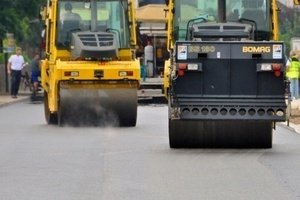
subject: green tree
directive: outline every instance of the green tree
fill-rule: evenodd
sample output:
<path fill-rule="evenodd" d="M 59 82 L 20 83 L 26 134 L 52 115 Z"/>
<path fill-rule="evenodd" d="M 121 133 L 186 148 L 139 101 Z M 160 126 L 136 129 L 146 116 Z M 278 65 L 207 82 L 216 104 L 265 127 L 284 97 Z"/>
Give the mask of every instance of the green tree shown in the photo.
<path fill-rule="evenodd" d="M 41 29 L 41 25 L 39 22 L 39 9 L 41 4 L 46 2 L 44 0 L 0 0 L 1 9 L 0 12 L 0 38 L 1 42 L 6 36 L 6 33 L 13 33 L 16 43 L 17 44 L 23 47 L 26 46 L 33 46 L 33 47 L 38 45 L 39 37 Z"/>
<path fill-rule="evenodd" d="M 299 14 L 294 13 L 293 20 L 291 21 L 288 20 L 290 19 L 285 19 L 282 23 L 282 28 L 280 36 L 280 40 L 284 41 L 286 45 L 287 52 L 289 52 L 291 48 L 290 46 L 290 42 L 291 38 L 295 37 L 299 37 L 300 35 L 300 19 L 298 15 Z"/>
<path fill-rule="evenodd" d="M 286 48 L 286 52 L 289 52 L 291 48 L 290 46 L 290 42 L 291 38 L 296 37 L 300 37 L 300 24 L 299 9 L 298 11 L 297 7 L 293 8 L 281 7 L 281 12 L 279 12 L 279 21 L 280 31 L 279 38 L 280 40 L 285 42 Z"/>

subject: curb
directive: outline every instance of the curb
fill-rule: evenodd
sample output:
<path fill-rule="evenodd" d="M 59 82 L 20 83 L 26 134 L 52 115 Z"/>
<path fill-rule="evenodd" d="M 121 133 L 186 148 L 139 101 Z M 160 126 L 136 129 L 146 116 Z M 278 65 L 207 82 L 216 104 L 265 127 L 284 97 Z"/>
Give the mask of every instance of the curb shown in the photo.
<path fill-rule="evenodd" d="M 287 122 L 278 122 L 280 123 L 275 123 L 278 125 L 283 128 L 287 129 L 298 134 L 300 134 L 300 125 L 292 124 L 294 123 L 289 123 L 289 127 L 287 124 Z"/>
<path fill-rule="evenodd" d="M 287 122 L 278 122 L 280 123 L 275 123 L 281 127 L 285 128 L 291 131 L 296 132 L 296 130 L 297 129 L 293 128 L 294 124 L 290 123 L 288 127 Z"/>
<path fill-rule="evenodd" d="M 29 100 L 30 97 L 28 96 L 24 97 L 22 97 L 22 98 L 7 102 L 2 103 L 0 104 L 0 108 L 1 108 L 17 103 L 24 102 L 28 100 Z"/>

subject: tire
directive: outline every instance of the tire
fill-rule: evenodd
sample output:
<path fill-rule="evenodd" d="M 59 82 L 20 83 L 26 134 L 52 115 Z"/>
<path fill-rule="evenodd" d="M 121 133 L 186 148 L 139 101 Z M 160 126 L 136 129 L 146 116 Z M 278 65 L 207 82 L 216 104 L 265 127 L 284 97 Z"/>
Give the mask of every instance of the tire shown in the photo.
<path fill-rule="evenodd" d="M 63 113 L 62 108 L 60 104 L 60 100 L 59 102 L 58 111 L 57 115 L 58 121 L 58 125 L 61 127 L 65 125 L 65 118 Z"/>
<path fill-rule="evenodd" d="M 58 121 L 58 125 L 61 127 L 67 125 L 67 124 L 71 126 L 76 126 L 76 121 L 78 114 L 79 112 L 80 114 L 79 106 L 73 105 L 71 101 L 64 96 L 60 94 L 58 102 L 58 109 L 57 113 Z M 71 110 L 72 106 L 74 109 L 74 113 L 75 114 L 71 113 L 72 109 Z"/>
<path fill-rule="evenodd" d="M 136 117 L 132 117 L 125 119 L 125 118 L 118 120 L 120 121 L 119 123 L 120 127 L 135 127 L 136 125 L 136 121 L 137 121 Z"/>
<path fill-rule="evenodd" d="M 51 113 L 49 109 L 48 98 L 48 94 L 45 90 L 44 93 L 44 109 L 45 117 L 47 124 L 56 125 L 58 124 L 57 114 L 55 113 Z"/>
<path fill-rule="evenodd" d="M 118 112 L 119 124 L 120 127 L 134 127 L 136 126 L 137 118 L 137 103 L 132 103 L 128 102 L 126 109 L 124 108 L 119 108 L 119 110 L 122 110 Z"/>

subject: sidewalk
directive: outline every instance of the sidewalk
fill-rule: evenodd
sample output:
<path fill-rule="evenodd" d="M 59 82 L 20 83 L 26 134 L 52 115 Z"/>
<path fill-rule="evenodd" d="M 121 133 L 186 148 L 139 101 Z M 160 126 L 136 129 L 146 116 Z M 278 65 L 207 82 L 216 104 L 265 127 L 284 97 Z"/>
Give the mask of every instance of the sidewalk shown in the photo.
<path fill-rule="evenodd" d="M 300 124 L 294 124 L 290 122 L 289 124 L 286 120 L 286 122 L 283 122 L 277 123 L 278 125 L 288 129 L 295 132 L 300 134 Z M 300 110 L 300 99 L 296 99 L 298 100 L 293 100 L 291 103 L 291 109 L 294 110 L 292 109 L 296 109 Z"/>
<path fill-rule="evenodd" d="M 300 125 L 298 124 L 289 123 L 289 126 L 287 122 L 288 121 L 284 122 L 280 122 L 275 124 L 284 128 L 289 129 L 289 130 L 294 132 L 300 134 Z"/>
<path fill-rule="evenodd" d="M 300 99 L 295 100 L 291 101 L 291 108 L 294 109 L 299 109 L 300 111 Z"/>
<path fill-rule="evenodd" d="M 1 94 L 0 97 L 0 108 L 4 107 L 5 106 L 10 105 L 14 103 L 25 101 L 29 100 L 31 93 L 30 91 L 19 91 L 18 98 L 12 98 L 10 94 L 10 93 L 5 94 Z"/>

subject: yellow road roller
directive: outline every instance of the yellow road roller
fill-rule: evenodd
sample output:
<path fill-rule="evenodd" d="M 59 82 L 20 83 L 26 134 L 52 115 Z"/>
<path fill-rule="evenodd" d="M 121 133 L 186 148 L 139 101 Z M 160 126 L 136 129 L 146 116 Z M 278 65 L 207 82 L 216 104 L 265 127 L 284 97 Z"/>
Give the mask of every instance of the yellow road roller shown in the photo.
<path fill-rule="evenodd" d="M 44 103 L 45 117 L 48 124 L 57 124 L 60 126 L 107 126 L 107 125 L 132 127 L 136 125 L 137 115 L 137 92 L 140 82 L 140 67 L 139 62 L 135 57 L 135 50 L 136 40 L 134 8 L 133 2 L 129 0 L 90 0 L 72 1 L 48 0 L 47 4 L 41 11 L 42 18 L 45 20 L 46 30 L 46 44 L 42 61 L 41 62 L 41 82 L 44 92 Z"/>

